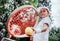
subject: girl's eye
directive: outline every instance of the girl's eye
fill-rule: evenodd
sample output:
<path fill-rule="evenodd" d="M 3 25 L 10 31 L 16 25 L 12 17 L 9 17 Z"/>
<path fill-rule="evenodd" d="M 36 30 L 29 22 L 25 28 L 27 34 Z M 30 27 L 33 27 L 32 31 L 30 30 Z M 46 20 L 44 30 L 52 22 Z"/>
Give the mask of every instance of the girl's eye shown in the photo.
<path fill-rule="evenodd" d="M 47 10 L 42 10 L 42 12 L 45 12 Z"/>
<path fill-rule="evenodd" d="M 47 10 L 43 9 L 39 12 L 41 13 L 46 11 Z"/>
<path fill-rule="evenodd" d="M 42 10 L 39 12 L 45 12 L 47 10 Z"/>

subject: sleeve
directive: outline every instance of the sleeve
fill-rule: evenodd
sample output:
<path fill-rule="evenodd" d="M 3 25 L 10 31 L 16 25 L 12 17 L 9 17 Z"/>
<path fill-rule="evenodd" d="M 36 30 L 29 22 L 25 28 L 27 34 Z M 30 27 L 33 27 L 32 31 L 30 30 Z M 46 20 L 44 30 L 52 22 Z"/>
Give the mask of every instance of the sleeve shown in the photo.
<path fill-rule="evenodd" d="M 43 20 L 44 24 L 47 24 L 50 28 L 51 22 L 51 20 L 49 18 L 45 18 L 47 19 Z"/>
<path fill-rule="evenodd" d="M 51 22 L 52 21 L 48 18 L 44 18 L 46 19 L 42 19 L 44 20 L 42 21 L 33 29 L 37 32 L 35 33 L 40 33 L 41 31 L 42 26 L 43 28 L 43 24 L 47 24 L 50 28 Z"/>

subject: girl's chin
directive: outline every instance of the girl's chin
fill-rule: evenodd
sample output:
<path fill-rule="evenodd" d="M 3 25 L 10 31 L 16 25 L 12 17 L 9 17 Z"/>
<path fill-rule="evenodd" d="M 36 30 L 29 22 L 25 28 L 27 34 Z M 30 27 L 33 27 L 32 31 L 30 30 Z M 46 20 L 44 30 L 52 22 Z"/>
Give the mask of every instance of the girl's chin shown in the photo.
<path fill-rule="evenodd" d="M 45 16 L 41 16 L 41 18 L 45 18 Z"/>

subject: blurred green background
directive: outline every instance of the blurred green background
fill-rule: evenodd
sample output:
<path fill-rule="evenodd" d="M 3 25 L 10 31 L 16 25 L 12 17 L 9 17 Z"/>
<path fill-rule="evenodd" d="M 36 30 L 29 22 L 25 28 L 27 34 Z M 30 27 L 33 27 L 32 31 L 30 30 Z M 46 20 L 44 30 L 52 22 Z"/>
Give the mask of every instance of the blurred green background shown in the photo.
<path fill-rule="evenodd" d="M 32 5 L 36 8 L 45 6 L 49 8 L 50 12 L 51 11 L 51 7 L 52 5 L 50 0 L 0 0 L 0 37 L 9 37 L 9 36 L 6 30 L 6 22 L 8 17 L 11 13 L 12 11 L 19 7 L 23 5 Z M 56 26 L 52 27 L 49 33 L 49 41 L 60 41 L 60 28 L 56 28 Z M 13 38 L 10 39 L 18 40 L 19 39 Z M 52 18 L 51 15 L 50 18 Z M 52 21 L 54 20 L 52 19 L 51 19 Z"/>

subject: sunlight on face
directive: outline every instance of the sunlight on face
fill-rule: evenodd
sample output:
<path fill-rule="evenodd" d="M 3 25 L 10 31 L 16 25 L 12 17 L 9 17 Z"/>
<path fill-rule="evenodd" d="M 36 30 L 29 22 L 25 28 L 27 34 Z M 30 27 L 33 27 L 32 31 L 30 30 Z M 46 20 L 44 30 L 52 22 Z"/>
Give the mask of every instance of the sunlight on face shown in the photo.
<path fill-rule="evenodd" d="M 43 18 L 48 16 L 49 12 L 46 8 L 41 8 L 40 11 L 40 17 Z"/>

